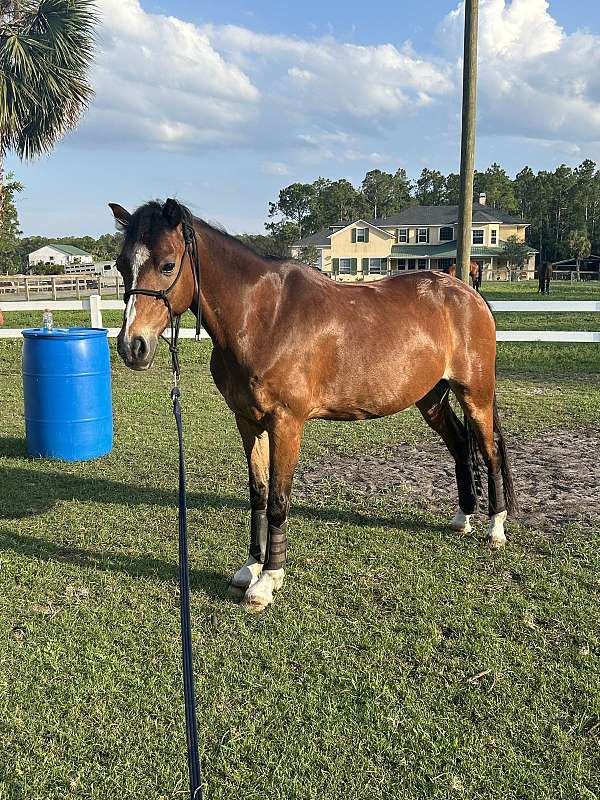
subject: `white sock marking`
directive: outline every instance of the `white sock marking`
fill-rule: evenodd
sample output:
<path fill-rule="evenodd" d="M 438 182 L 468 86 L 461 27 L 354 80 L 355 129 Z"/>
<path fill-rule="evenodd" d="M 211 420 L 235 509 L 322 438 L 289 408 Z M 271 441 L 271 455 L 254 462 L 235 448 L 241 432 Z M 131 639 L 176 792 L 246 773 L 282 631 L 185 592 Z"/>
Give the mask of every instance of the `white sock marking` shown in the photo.
<path fill-rule="evenodd" d="M 468 533 L 472 531 L 472 527 L 470 523 L 471 515 L 467 515 L 459 508 L 456 513 L 450 524 L 451 529 L 454 530 L 463 532 Z"/>
<path fill-rule="evenodd" d="M 498 514 L 494 515 L 489 519 L 487 541 L 490 546 L 494 548 L 502 548 L 506 543 L 506 537 L 504 531 L 504 523 L 507 518 L 507 511 L 503 511 Z"/>

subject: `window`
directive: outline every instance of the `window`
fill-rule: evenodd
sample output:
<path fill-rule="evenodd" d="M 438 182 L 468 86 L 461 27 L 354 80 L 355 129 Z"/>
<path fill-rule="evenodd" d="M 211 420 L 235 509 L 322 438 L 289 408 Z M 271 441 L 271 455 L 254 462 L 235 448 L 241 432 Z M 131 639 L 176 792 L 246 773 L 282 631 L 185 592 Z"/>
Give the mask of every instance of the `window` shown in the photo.
<path fill-rule="evenodd" d="M 454 238 L 454 231 L 452 227 L 441 227 L 439 237 L 441 241 L 452 241 Z"/>
<path fill-rule="evenodd" d="M 427 260 L 425 259 L 418 259 L 418 268 L 419 270 L 423 270 L 427 268 Z"/>
<path fill-rule="evenodd" d="M 438 259 L 438 269 L 442 270 L 446 270 L 450 267 L 452 263 L 454 263 L 453 259 L 449 258 L 445 258 L 441 259 Z"/>
<path fill-rule="evenodd" d="M 497 245 L 497 230 L 492 228 L 491 233 L 491 244 L 493 245 Z"/>
<path fill-rule="evenodd" d="M 429 243 L 429 228 L 418 228 L 418 237 L 417 239 L 418 243 Z"/>
<path fill-rule="evenodd" d="M 369 274 L 387 274 L 387 258 L 369 258 Z"/>
<path fill-rule="evenodd" d="M 357 228 L 356 231 L 356 242 L 363 242 L 363 243 L 367 241 L 366 230 L 367 229 L 361 228 Z"/>
<path fill-rule="evenodd" d="M 339 258 L 339 274 L 351 274 L 352 270 L 352 258 Z"/>
<path fill-rule="evenodd" d="M 415 259 L 407 259 L 407 268 L 408 270 L 412 270 L 415 269 Z"/>
<path fill-rule="evenodd" d="M 397 242 L 400 243 L 407 243 L 408 241 L 408 229 L 406 228 L 399 228 L 397 231 Z"/>
<path fill-rule="evenodd" d="M 397 270 L 406 270 L 407 266 L 407 260 L 405 259 L 398 259 L 397 262 Z"/>
<path fill-rule="evenodd" d="M 484 245 L 484 229 L 475 229 L 472 231 L 473 245 Z"/>

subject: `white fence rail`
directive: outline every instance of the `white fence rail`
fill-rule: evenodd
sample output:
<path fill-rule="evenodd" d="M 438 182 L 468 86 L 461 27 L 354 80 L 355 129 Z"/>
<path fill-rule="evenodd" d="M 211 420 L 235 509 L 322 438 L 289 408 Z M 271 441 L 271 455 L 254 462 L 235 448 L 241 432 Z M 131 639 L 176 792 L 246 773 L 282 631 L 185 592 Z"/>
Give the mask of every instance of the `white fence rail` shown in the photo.
<path fill-rule="evenodd" d="M 35 311 L 40 312 L 40 319 L 44 310 L 57 311 L 89 311 L 91 327 L 102 327 L 102 310 L 123 310 L 123 302 L 119 300 L 106 300 L 97 295 L 77 300 L 51 301 L 47 300 L 6 302 L 1 305 L 5 316 L 12 312 Z M 534 313 L 600 313 L 600 301 L 497 301 L 489 303 L 495 313 L 509 312 Z M 560 331 L 545 330 L 531 331 L 498 330 L 496 340 L 506 342 L 600 342 L 600 332 Z M 21 338 L 21 328 L 0 328 L 0 338 Z M 184 327 L 180 332 L 181 338 L 193 338 L 195 333 L 194 329 Z M 116 337 L 120 328 L 108 328 L 108 337 Z M 209 338 L 204 328 L 201 333 L 201 338 Z"/>

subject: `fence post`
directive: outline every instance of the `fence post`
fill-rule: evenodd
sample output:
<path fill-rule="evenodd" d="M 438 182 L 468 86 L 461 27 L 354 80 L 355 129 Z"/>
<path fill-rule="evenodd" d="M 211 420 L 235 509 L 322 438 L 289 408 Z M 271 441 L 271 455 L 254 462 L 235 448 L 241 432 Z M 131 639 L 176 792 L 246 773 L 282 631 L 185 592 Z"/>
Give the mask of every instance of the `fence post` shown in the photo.
<path fill-rule="evenodd" d="M 89 296 L 91 328 L 99 328 L 103 327 L 101 309 L 101 295 L 93 294 Z"/>

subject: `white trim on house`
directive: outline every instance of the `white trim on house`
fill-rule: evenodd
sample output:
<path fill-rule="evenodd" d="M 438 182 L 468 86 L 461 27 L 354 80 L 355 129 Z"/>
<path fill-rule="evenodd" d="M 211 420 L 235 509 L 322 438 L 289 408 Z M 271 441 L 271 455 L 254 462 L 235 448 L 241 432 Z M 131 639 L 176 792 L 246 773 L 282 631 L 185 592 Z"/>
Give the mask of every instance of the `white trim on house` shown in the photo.
<path fill-rule="evenodd" d="M 391 238 L 395 238 L 394 234 L 390 233 L 384 229 L 374 225 L 362 219 L 358 219 L 337 230 L 333 231 L 329 236 L 330 240 L 331 239 L 340 232 L 350 229 L 355 226 L 366 226 L 366 227 L 382 233 Z"/>

